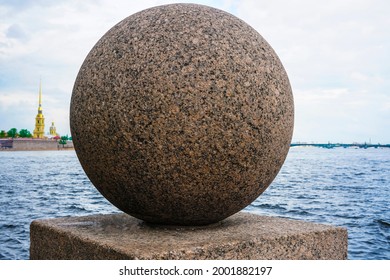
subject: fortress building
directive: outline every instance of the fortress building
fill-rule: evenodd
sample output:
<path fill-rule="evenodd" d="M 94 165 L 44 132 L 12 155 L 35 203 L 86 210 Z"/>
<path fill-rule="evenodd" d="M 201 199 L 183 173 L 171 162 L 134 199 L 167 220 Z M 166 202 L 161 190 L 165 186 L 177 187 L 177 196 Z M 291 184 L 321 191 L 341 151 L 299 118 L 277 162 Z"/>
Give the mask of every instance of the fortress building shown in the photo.
<path fill-rule="evenodd" d="M 42 108 L 42 97 L 41 82 L 40 80 L 39 93 L 39 100 L 38 113 L 35 119 L 35 128 L 33 132 L 33 138 L 44 138 L 45 130 L 44 118 Z"/>

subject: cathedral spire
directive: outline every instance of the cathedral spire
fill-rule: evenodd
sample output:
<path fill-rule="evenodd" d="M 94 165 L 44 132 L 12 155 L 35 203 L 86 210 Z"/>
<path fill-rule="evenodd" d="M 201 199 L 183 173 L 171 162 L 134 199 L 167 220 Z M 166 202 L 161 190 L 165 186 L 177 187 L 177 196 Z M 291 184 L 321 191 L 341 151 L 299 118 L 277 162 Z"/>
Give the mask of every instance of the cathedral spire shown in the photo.
<path fill-rule="evenodd" d="M 44 127 L 45 127 L 44 123 L 44 119 L 42 107 L 42 93 L 41 80 L 40 78 L 39 91 L 39 96 L 38 113 L 35 119 L 35 128 L 33 133 L 33 137 L 36 138 L 44 138 Z"/>
<path fill-rule="evenodd" d="M 38 114 L 41 113 L 42 115 L 42 91 L 41 84 L 41 80 L 40 78 L 39 91 L 39 103 L 38 110 Z"/>

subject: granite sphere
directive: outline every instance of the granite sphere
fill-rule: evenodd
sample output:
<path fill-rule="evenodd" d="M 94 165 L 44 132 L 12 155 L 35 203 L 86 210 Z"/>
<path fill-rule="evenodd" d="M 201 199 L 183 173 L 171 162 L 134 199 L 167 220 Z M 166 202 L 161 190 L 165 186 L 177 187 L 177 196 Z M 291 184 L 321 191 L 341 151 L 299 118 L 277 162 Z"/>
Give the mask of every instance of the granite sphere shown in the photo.
<path fill-rule="evenodd" d="M 89 53 L 81 67 L 74 85 L 70 109 L 70 124 L 75 150 L 83 168 L 94 185 L 110 202 L 123 211 L 135 217 L 151 223 L 186 225 L 204 225 L 219 221 L 241 210 L 255 200 L 271 183 L 280 169 L 287 155 L 292 137 L 294 113 L 292 92 L 286 72 L 275 52 L 260 34 L 247 24 L 233 15 L 211 7 L 192 4 L 173 4 L 148 9 L 129 16 L 109 30 L 97 43 Z"/>

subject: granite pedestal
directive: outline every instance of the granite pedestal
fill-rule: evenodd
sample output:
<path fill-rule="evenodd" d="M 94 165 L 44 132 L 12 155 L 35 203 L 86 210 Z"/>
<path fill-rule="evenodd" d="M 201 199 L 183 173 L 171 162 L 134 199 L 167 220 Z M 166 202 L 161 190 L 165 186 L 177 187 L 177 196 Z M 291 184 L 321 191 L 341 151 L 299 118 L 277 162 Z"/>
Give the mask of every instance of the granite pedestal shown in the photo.
<path fill-rule="evenodd" d="M 79 217 L 70 217 L 32 221 L 30 229 L 30 259 L 106 259 L 162 259 L 179 260 L 206 259 L 210 260 L 227 259 L 347 259 L 347 230 L 343 228 L 275 217 L 261 216 L 244 212 L 240 212 L 220 222 L 207 226 L 194 227 L 190 226 L 170 226 L 149 224 L 125 214 L 98 215 Z"/>

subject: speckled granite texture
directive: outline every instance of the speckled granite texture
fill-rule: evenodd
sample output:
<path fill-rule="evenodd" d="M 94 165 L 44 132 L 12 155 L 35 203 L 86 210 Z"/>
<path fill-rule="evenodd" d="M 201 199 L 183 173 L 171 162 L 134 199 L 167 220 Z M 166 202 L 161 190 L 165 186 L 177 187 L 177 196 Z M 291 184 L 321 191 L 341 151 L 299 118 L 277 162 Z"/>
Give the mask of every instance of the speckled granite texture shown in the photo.
<path fill-rule="evenodd" d="M 201 227 L 162 226 L 150 225 L 125 214 L 102 215 L 81 217 L 73 217 L 34 221 L 31 225 L 31 235 L 30 258 L 35 259 L 347 259 L 347 229 L 280 218 L 261 216 L 240 212 L 219 223 Z"/>
<path fill-rule="evenodd" d="M 271 183 L 283 164 L 288 151 L 292 135 L 294 114 L 292 92 L 286 72 L 274 51 L 261 35 L 243 21 L 223 11 L 201 5 L 185 4 L 173 4 L 144 10 L 127 18 L 115 26 L 102 37 L 87 56 L 76 79 L 71 100 L 70 123 L 74 146 L 82 166 L 95 187 L 112 203 L 123 211 L 138 218 L 155 223 L 190 225 L 202 225 L 219 221 L 239 211 L 256 199 Z"/>

